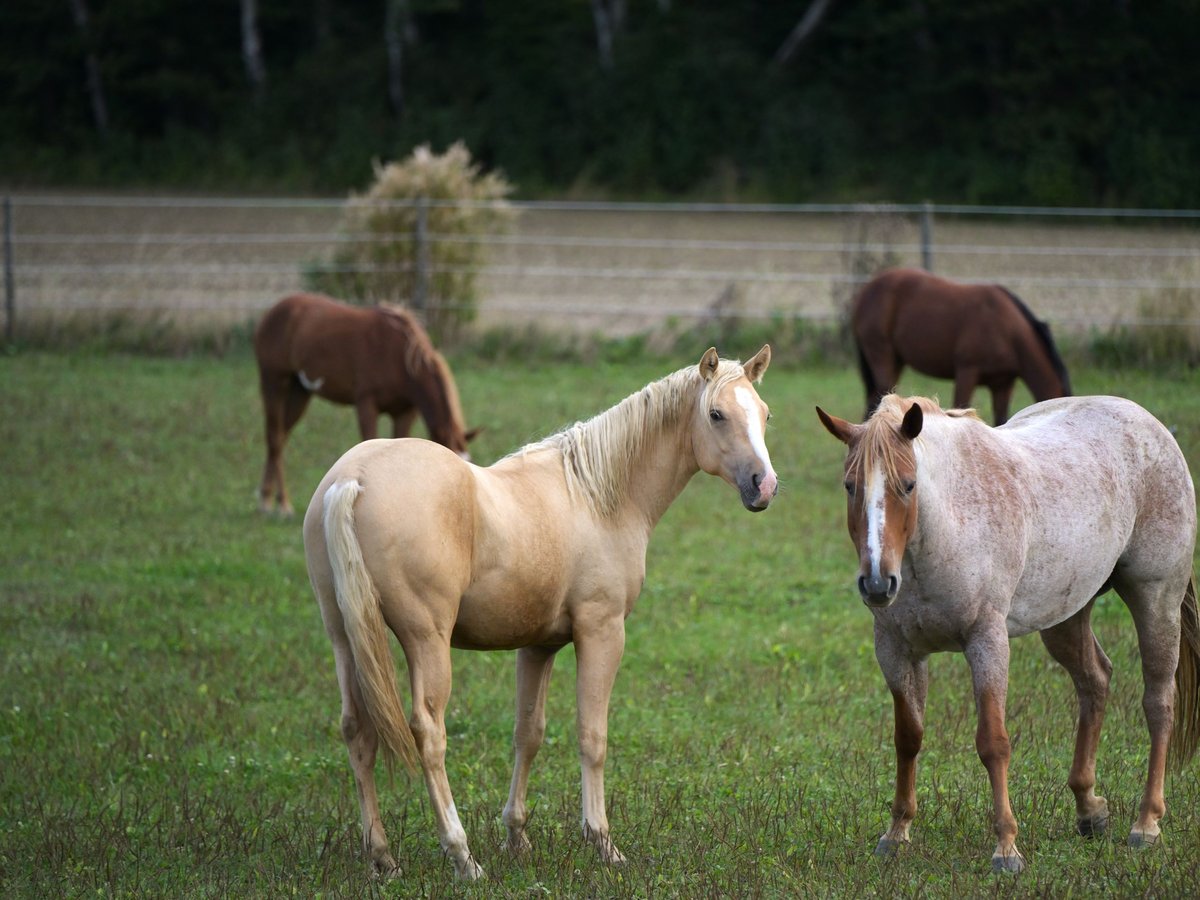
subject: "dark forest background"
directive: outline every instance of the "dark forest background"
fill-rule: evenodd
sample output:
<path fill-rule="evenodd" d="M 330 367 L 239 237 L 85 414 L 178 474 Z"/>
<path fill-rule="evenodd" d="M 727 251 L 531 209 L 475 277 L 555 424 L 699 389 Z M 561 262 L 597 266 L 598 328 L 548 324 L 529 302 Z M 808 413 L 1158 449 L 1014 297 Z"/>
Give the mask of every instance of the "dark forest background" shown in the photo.
<path fill-rule="evenodd" d="M 75 186 L 340 193 L 369 182 L 371 159 L 396 160 L 425 142 L 438 151 L 461 138 L 486 168 L 500 168 L 523 196 L 646 197 L 793 201 L 866 200 L 1200 207 L 1200 4 L 1192 0 L 792 0 L 208 0 L 9 0 L 0 11 L 0 181 L 11 186 Z"/>

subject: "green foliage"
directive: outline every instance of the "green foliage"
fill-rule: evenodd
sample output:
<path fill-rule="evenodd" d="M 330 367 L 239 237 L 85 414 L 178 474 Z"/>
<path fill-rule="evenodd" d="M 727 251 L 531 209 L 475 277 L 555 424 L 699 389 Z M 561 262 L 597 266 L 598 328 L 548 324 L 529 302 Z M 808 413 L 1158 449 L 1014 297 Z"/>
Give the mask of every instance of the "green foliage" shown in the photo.
<path fill-rule="evenodd" d="M 1034 637 L 1014 641 L 1008 723 L 1014 751 L 1010 790 L 1030 868 L 1014 880 L 991 876 L 990 791 L 976 753 L 968 671 L 956 654 L 934 656 L 913 845 L 887 864 L 870 856 L 892 800 L 891 703 L 873 657 L 870 619 L 850 585 L 854 561 L 845 529 L 840 447 L 815 422 L 813 404 L 853 418 L 863 402 L 853 367 L 771 367 L 761 389 L 774 414 L 767 439 L 784 488 L 768 513 L 750 517 L 720 480 L 699 475 L 656 529 L 610 712 L 607 794 L 614 836 L 631 862 L 619 869 L 604 869 L 579 835 L 579 773 L 574 721 L 574 655 L 563 649 L 548 690 L 546 741 L 532 772 L 531 856 L 515 861 L 499 850 L 511 761 L 513 654 L 455 651 L 447 766 L 458 809 L 489 882 L 471 888 L 454 884 L 420 779 L 381 780 L 381 808 L 405 875 L 396 884 L 369 883 L 361 856 L 357 805 L 338 726 L 340 712 L 331 653 L 307 582 L 298 522 L 263 518 L 255 512 L 254 492 L 263 452 L 254 365 L 239 351 L 222 360 L 23 353 L 0 358 L 0 441 L 6 447 L 0 525 L 0 889 L 4 897 L 105 896 L 887 897 L 1195 896 L 1200 893 L 1200 761 L 1168 779 L 1163 842 L 1144 854 L 1122 845 L 1136 812 L 1147 750 L 1136 642 L 1128 614 L 1112 595 L 1099 599 L 1092 621 L 1115 669 L 1097 775 L 1113 812 L 1111 837 L 1086 842 L 1073 834 L 1073 801 L 1064 784 L 1072 753 L 1073 688 Z M 670 359 L 498 364 L 461 353 L 452 359 L 468 418 L 488 426 L 472 449 L 482 463 L 609 405 L 703 352 L 699 343 Z M 1073 371 L 1079 392 L 1130 395 L 1174 427 L 1188 460 L 1200 460 L 1200 374 L 1162 377 L 1107 366 Z M 358 436 L 352 411 L 318 401 L 299 424 L 288 446 L 289 473 L 300 496 Z M 906 375 L 905 389 L 932 394 L 946 385 Z M 727 349 L 745 358 L 758 346 Z"/>
<path fill-rule="evenodd" d="M 344 210 L 342 229 L 346 238 L 334 253 L 331 268 L 310 270 L 307 279 L 311 287 L 341 299 L 363 302 L 389 302 L 407 305 L 420 313 L 435 340 L 451 339 L 462 325 L 474 319 L 477 301 L 476 279 L 486 247 L 479 239 L 506 226 L 515 213 L 503 200 L 513 189 L 497 172 L 483 174 L 463 143 L 456 143 L 439 156 L 425 146 L 419 147 L 404 162 L 375 165 L 375 180 L 366 194 L 353 196 Z"/>
<path fill-rule="evenodd" d="M 1161 371 L 1200 365 L 1200 305 L 1200 288 L 1179 285 L 1164 287 L 1142 295 L 1138 302 L 1137 321 L 1135 325 L 1115 324 L 1105 332 L 1093 334 L 1088 345 L 1089 356 L 1097 363 L 1103 365 L 1128 366 Z"/>

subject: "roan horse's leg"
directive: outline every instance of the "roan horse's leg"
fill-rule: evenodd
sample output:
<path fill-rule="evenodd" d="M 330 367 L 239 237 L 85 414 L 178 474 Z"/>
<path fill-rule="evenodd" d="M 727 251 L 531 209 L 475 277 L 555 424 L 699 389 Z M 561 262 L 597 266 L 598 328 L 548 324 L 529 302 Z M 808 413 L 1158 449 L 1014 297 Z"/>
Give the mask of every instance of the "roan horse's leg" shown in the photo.
<path fill-rule="evenodd" d="M 1096 756 L 1106 709 L 1112 665 L 1096 639 L 1089 623 L 1094 600 L 1067 620 L 1040 633 L 1044 644 L 1053 658 L 1067 670 L 1075 686 L 1079 705 L 1079 717 L 1074 755 L 1068 781 L 1076 799 L 1077 829 L 1082 836 L 1091 837 L 1105 833 L 1108 819 L 1108 807 L 1105 798 L 1095 795 L 1096 771 Z"/>
<path fill-rule="evenodd" d="M 1136 626 L 1144 680 L 1143 708 L 1150 735 L 1150 750 L 1146 784 L 1138 816 L 1127 840 L 1132 847 L 1144 847 L 1156 843 L 1160 834 L 1159 821 L 1166 811 L 1163 789 L 1169 740 L 1173 725 L 1174 698 L 1175 694 L 1174 675 L 1179 659 L 1180 608 L 1178 598 L 1183 597 L 1186 583 L 1176 584 L 1170 579 L 1151 582 L 1129 582 L 1118 577 L 1113 580 L 1117 591 L 1130 610 Z"/>
<path fill-rule="evenodd" d="M 584 837 L 596 847 L 602 861 L 606 863 L 622 863 L 626 860 L 610 838 L 604 798 L 604 770 L 607 748 L 607 729 L 608 707 L 612 688 L 623 651 L 625 638 L 623 617 L 619 613 L 596 624 L 583 627 L 576 621 L 574 637 L 577 661 L 577 725 L 582 777 L 582 825 Z"/>
<path fill-rule="evenodd" d="M 1020 872 L 1024 867 L 1024 861 L 1016 846 L 1017 825 L 1010 806 L 1007 782 L 1011 747 L 1005 723 L 1005 711 L 1010 650 L 1005 621 L 999 618 L 969 637 L 964 651 L 972 673 L 978 720 L 976 739 L 977 752 L 988 772 L 993 794 L 994 827 L 998 842 L 992 857 L 992 869 L 997 872 Z"/>
<path fill-rule="evenodd" d="M 458 815 L 449 786 L 445 769 L 446 737 L 444 714 L 451 690 L 451 659 L 448 630 L 444 638 L 431 626 L 417 632 L 418 636 L 403 642 L 409 670 L 412 695 L 411 729 L 422 766 L 443 850 L 454 864 L 456 875 L 469 880 L 480 878 L 484 873 L 470 853 L 465 832 Z"/>
<path fill-rule="evenodd" d="M 893 697 L 894 713 L 894 740 L 896 755 L 895 793 L 891 811 L 891 824 L 874 849 L 877 856 L 891 856 L 910 841 L 909 828 L 917 812 L 916 783 L 917 759 L 923 740 L 925 706 L 928 689 L 928 657 L 912 659 L 907 652 L 877 628 L 876 635 L 876 655 Z"/>
<path fill-rule="evenodd" d="M 545 726 L 545 701 L 556 650 L 538 647 L 527 647 L 517 651 L 516 690 L 516 718 L 513 741 L 515 759 L 509 797 L 502 817 L 508 831 L 505 847 L 511 852 L 518 854 L 529 850 L 530 843 L 525 831 L 528 818 L 526 799 L 530 768 L 544 738 Z"/>

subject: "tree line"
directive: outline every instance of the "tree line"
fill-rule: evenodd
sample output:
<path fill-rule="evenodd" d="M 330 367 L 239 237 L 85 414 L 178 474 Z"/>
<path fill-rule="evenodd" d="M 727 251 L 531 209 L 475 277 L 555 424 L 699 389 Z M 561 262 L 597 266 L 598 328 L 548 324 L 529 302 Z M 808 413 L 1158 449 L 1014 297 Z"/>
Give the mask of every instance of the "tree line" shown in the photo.
<path fill-rule="evenodd" d="M 441 149 L 460 139 L 485 166 L 502 170 L 522 196 L 554 195 L 807 201 L 866 200 L 1200 207 L 1200 6 L 1190 0 L 743 0 L 523 0 L 517 4 L 477 0 L 55 0 L 5 5 L 0 15 L 0 179 L 14 185 L 152 186 L 202 190 L 343 191 L 369 182 L 372 160 L 400 159 L 422 143 Z"/>

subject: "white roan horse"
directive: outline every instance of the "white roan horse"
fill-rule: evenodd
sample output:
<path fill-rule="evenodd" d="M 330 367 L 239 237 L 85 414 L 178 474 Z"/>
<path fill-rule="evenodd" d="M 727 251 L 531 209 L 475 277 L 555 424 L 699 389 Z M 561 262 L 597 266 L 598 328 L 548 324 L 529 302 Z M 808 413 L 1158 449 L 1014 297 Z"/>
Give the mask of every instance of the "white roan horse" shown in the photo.
<path fill-rule="evenodd" d="M 481 650 L 518 648 L 514 771 L 504 815 L 510 852 L 528 849 L 526 793 L 530 767 L 545 734 L 544 702 L 556 651 L 573 641 L 577 660 L 577 726 L 582 776 L 582 831 L 606 863 L 624 860 L 608 833 L 603 784 L 609 698 L 625 641 L 624 624 L 643 585 L 647 544 L 654 526 L 697 471 L 718 475 L 736 487 L 747 510 L 765 509 L 778 488 L 763 434 L 769 412 L 754 388 L 771 361 L 768 345 L 744 366 L 706 351 L 699 362 L 651 384 L 600 415 L 516 452 L 486 468 L 473 465 L 439 444 L 411 439 L 366 441 L 349 450 L 320 481 L 304 519 L 304 538 L 309 574 L 333 648 L 342 702 L 341 724 L 358 790 L 365 847 L 373 872 L 390 875 L 398 869 L 381 822 L 374 775 L 377 748 L 423 770 L 442 846 L 459 876 L 470 879 L 483 875 L 470 850 L 447 782 L 445 711 L 451 688 L 451 646 Z M 404 719 L 386 630 L 396 635 L 406 658 L 412 696 L 410 720 Z"/>
<path fill-rule="evenodd" d="M 1113 587 L 1130 610 L 1136 628 L 1144 678 L 1143 706 L 1150 734 L 1148 775 L 1141 805 L 1128 842 L 1139 847 L 1155 843 L 1165 808 L 1163 786 L 1168 754 L 1180 764 L 1192 756 L 1200 739 L 1200 630 L 1192 572 L 1197 518 L 1194 491 L 1186 460 L 1168 430 L 1136 403 L 1113 397 L 1062 398 L 1029 406 L 1002 427 L 990 429 L 969 410 L 943 411 L 933 400 L 887 396 L 866 424 L 855 425 L 816 409 L 827 430 L 849 446 L 844 472 L 850 534 L 859 555 L 858 590 L 875 617 L 875 654 L 894 699 L 897 770 L 891 825 L 877 844 L 877 855 L 891 855 L 906 841 L 916 811 L 915 770 L 923 735 L 929 653 L 963 651 L 971 668 L 978 721 L 975 745 L 992 784 L 997 845 L 991 862 L 995 871 L 1020 871 L 1024 866 L 1006 786 L 1010 749 L 1005 720 L 1010 638 L 1038 631 L 1050 655 L 1066 668 L 1076 686 L 1080 717 L 1068 783 L 1076 799 L 1077 828 L 1085 837 L 1105 831 L 1108 805 L 1095 791 L 1095 762 L 1112 667 L 1089 626 L 1094 598 Z"/>

